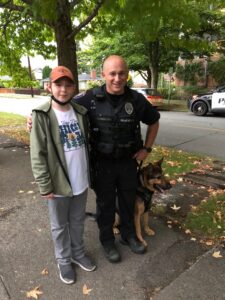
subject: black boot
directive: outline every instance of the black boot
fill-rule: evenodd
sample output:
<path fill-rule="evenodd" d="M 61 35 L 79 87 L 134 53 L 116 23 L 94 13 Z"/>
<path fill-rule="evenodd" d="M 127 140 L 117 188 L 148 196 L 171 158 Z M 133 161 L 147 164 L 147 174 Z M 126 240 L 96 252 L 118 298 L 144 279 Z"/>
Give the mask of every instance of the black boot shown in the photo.
<path fill-rule="evenodd" d="M 103 248 L 105 253 L 105 257 L 107 258 L 109 262 L 114 263 L 116 263 L 120 261 L 121 259 L 120 253 L 118 251 L 114 243 L 106 243 L 108 244 L 103 244 Z"/>
<path fill-rule="evenodd" d="M 144 254 L 146 251 L 146 247 L 135 237 L 129 237 L 131 238 L 123 239 L 121 237 L 120 242 L 121 244 L 126 245 L 130 247 L 131 251 L 137 254 Z"/>

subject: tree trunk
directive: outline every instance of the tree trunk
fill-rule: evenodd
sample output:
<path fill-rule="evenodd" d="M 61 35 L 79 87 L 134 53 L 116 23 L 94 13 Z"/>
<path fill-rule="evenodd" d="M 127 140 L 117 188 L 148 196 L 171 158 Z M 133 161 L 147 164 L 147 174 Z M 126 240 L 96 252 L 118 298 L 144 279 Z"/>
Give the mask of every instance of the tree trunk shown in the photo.
<path fill-rule="evenodd" d="M 158 70 L 157 66 L 154 65 L 150 67 L 151 73 L 151 88 L 154 88 L 152 89 L 157 90 L 158 82 Z"/>
<path fill-rule="evenodd" d="M 153 42 L 150 42 L 148 46 L 149 52 L 149 69 L 151 73 L 151 88 L 154 88 L 152 89 L 157 90 L 158 81 L 158 77 L 159 59 L 160 55 L 159 50 L 159 41 L 157 40 Z"/>
<path fill-rule="evenodd" d="M 60 6 L 57 11 L 58 11 L 58 15 L 54 26 L 55 37 L 57 46 L 57 51 L 58 65 L 63 65 L 69 68 L 72 72 L 74 76 L 76 87 L 76 93 L 80 92 L 79 91 L 79 88 L 77 68 L 76 45 L 76 43 L 73 34 L 70 38 L 72 31 L 72 26 L 69 6 L 67 1 L 61 1 Z"/>

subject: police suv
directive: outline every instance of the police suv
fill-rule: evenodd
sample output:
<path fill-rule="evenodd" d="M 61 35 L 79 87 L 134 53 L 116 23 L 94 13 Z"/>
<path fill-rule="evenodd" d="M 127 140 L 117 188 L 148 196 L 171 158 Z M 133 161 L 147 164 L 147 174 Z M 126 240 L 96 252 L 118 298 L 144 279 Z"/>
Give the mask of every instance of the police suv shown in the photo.
<path fill-rule="evenodd" d="M 203 116 L 209 113 L 225 114 L 225 86 L 222 86 L 210 92 L 205 94 L 193 95 L 188 101 L 187 106 L 188 104 L 188 109 L 196 115 L 199 116 Z"/>

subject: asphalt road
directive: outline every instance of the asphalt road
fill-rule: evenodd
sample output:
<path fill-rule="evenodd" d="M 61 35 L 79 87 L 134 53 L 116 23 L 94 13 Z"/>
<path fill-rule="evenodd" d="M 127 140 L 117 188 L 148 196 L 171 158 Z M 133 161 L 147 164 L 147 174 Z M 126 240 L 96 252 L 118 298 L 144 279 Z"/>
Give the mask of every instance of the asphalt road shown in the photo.
<path fill-rule="evenodd" d="M 212 156 L 218 159 L 224 160 L 225 156 L 225 116 L 216 116 L 212 115 L 203 117 L 198 117 L 189 112 L 175 112 L 161 111 L 160 128 L 155 144 L 171 147 L 189 152 L 194 152 L 207 155 Z M 35 107 L 47 100 L 47 97 L 41 96 L 36 96 L 32 98 L 29 96 L 17 96 L 19 99 L 4 97 L 4 95 L 0 95 L 0 111 L 15 113 L 25 116 L 29 115 L 33 107 Z M 146 131 L 146 126 L 142 124 L 142 129 L 144 136 Z"/>
<path fill-rule="evenodd" d="M 225 156 L 225 117 L 219 116 L 214 116 L 198 117 L 188 112 L 169 112 L 161 111 L 160 125 L 160 129 L 156 140 L 156 144 L 170 147 L 178 149 L 189 152 L 194 152 L 208 155 L 214 157 L 218 159 L 224 160 Z M 143 126 L 143 132 L 145 132 L 145 126 Z"/>

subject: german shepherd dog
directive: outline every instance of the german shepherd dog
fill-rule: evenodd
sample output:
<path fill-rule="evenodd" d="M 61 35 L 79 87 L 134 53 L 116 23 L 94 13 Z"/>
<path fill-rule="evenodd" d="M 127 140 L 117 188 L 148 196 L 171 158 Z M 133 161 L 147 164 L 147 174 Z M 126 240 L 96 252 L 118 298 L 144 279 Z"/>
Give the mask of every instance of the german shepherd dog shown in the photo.
<path fill-rule="evenodd" d="M 155 233 L 149 226 L 149 211 L 151 207 L 152 199 L 153 194 L 157 191 L 161 193 L 171 188 L 171 184 L 165 177 L 161 166 L 163 161 L 163 158 L 158 161 L 154 163 L 150 163 L 147 165 L 139 169 L 138 174 L 138 182 L 137 195 L 135 203 L 134 221 L 137 239 L 145 245 L 143 246 L 147 247 L 147 242 L 143 239 L 142 232 L 141 220 L 143 215 L 143 228 L 145 233 L 150 236 L 154 235 Z M 118 226 L 120 222 L 119 219 L 119 215 L 116 215 L 115 222 L 113 230 L 115 234 L 118 234 L 119 232 Z"/>

